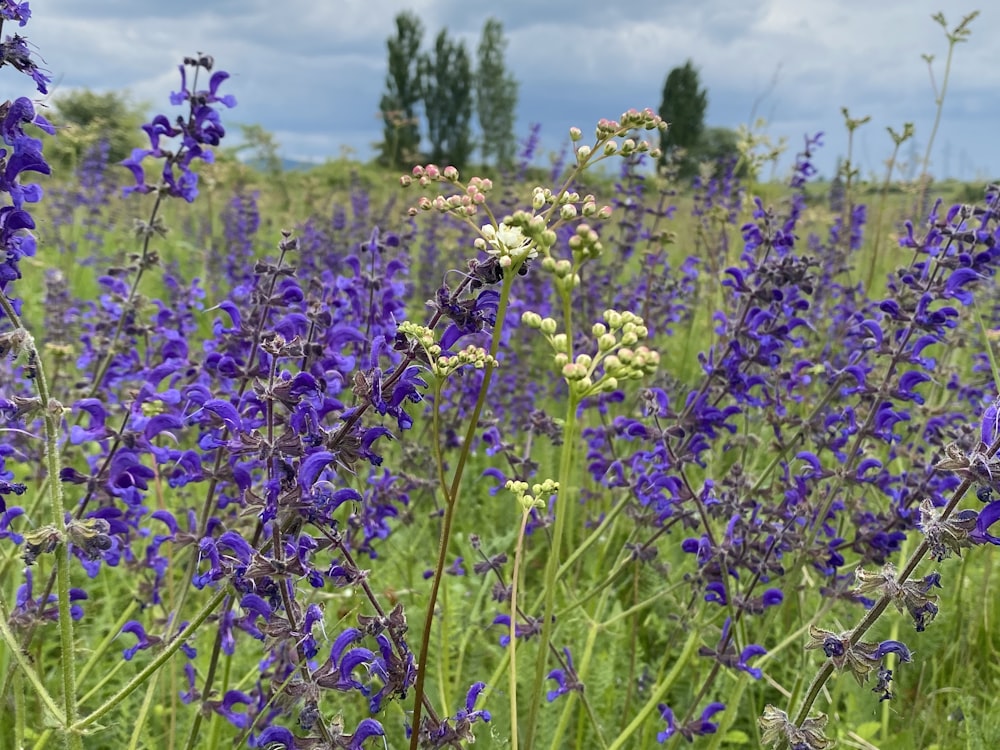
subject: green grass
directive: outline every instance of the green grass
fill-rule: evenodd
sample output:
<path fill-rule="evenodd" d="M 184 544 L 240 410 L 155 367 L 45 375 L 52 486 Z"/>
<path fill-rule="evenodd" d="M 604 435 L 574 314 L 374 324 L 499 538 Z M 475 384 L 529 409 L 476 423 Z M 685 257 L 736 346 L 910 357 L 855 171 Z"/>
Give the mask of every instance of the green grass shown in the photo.
<path fill-rule="evenodd" d="M 879 705 L 870 691 L 843 674 L 832 681 L 817 708 L 830 715 L 829 734 L 847 748 L 990 748 L 1000 741 L 1000 720 L 992 710 L 1000 683 L 996 628 L 1000 613 L 993 585 L 991 549 L 977 549 L 937 566 L 947 582 L 940 601 L 941 616 L 921 635 L 896 614 L 887 615 L 870 639 L 899 638 L 915 649 L 915 663 L 896 667 L 895 701 Z M 691 561 L 672 543 L 655 566 L 618 568 L 623 548 L 637 539 L 621 515 L 566 573 L 554 646 L 572 642 L 587 701 L 601 721 L 605 737 L 611 743 L 649 696 L 649 684 L 667 673 L 686 634 L 679 609 L 689 592 L 679 575 Z M 478 731 L 479 747 L 510 747 L 510 740 L 498 729 L 510 725 L 504 652 L 496 645 L 501 629 L 487 626 L 499 608 L 489 599 L 493 580 L 445 576 L 436 622 L 427 694 L 446 712 L 461 709 L 469 682 L 491 675 L 493 727 Z M 218 213 L 233 186 L 261 191 L 261 254 L 272 256 L 280 228 L 293 227 L 310 213 L 329 216 L 333 205 L 349 205 L 352 187 L 370 186 L 372 206 L 382 205 L 397 188 L 391 173 L 371 166 L 334 162 L 307 173 L 286 175 L 280 192 L 259 175 L 231 162 L 206 175 L 205 198 L 194 206 L 171 206 L 165 218 L 169 226 L 206 225 L 209 241 L 222 241 Z M 822 660 L 816 652 L 802 652 L 805 632 L 787 644 L 784 639 L 810 622 L 849 629 L 859 616 L 857 607 L 839 603 L 829 608 L 805 576 L 801 587 L 758 622 L 752 639 L 772 650 L 763 682 L 740 686 L 728 673 L 717 691 L 743 694 L 724 735 L 698 740 L 698 746 L 755 747 L 758 741 L 756 719 L 767 702 L 782 706 L 802 690 Z M 414 522 L 399 527 L 385 544 L 381 562 L 372 561 L 373 583 L 384 597 L 406 604 L 412 634 L 420 633 L 427 588 L 418 560 L 430 567 L 437 541 L 437 522 L 426 513 L 440 493 L 414 492 Z M 493 462 L 481 453 L 471 456 L 451 551 L 473 565 L 470 534 L 483 534 L 485 554 L 512 550 L 521 511 L 507 492 L 492 497 L 478 478 Z M 692 386 L 700 375 L 695 353 L 708 348 L 715 337 L 711 316 L 726 292 L 715 278 L 703 278 L 695 317 L 660 346 L 671 375 Z M 80 299 L 94 299 L 100 269 L 42 243 L 38 259 L 24 265 L 25 280 L 18 290 L 25 302 L 25 317 L 37 331 L 43 316 L 41 277 L 46 268 L 59 267 Z M 185 682 L 176 661 L 152 688 L 151 711 L 138 747 L 178 748 L 190 715 L 175 699 Z M 88 622 L 80 632 L 81 654 L 115 630 L 117 617 L 132 598 L 134 582 L 127 570 L 105 570 L 97 590 L 92 586 Z M 567 746 L 587 747 L 593 731 L 579 695 L 544 708 L 536 747 L 549 747 L 558 729 Z M 752 476 L 771 463 L 766 424 L 743 424 L 743 452 L 718 456 L 693 481 L 726 474 L 738 458 Z M 676 217 L 666 228 L 676 237 L 669 250 L 676 265 L 698 245 L 717 248 L 720 238 L 690 217 L 691 196 L 681 193 Z M 156 246 L 165 263 L 177 263 L 183 275 L 206 275 L 204 242 L 175 230 Z M 145 691 L 139 689 L 87 747 L 126 748 L 132 729 L 126 718 L 139 712 Z M 117 221 L 104 240 L 105 251 L 123 263 L 135 248 L 125 216 L 143 213 L 140 199 L 116 209 Z M 364 604 L 355 591 L 319 593 L 327 608 L 326 628 L 333 634 Z M 912 203 L 912 191 L 901 185 L 887 193 L 882 232 L 887 249 Z M 534 541 L 523 563 L 531 583 L 522 590 L 527 603 L 542 595 L 537 582 L 545 567 L 548 543 Z M 799 233 L 802 243 L 810 230 L 823 236 L 833 219 L 818 185 Z M 680 706 L 698 690 L 708 664 L 697 664 L 673 684 L 670 703 Z M 119 687 L 142 666 L 140 658 L 112 674 L 96 669 L 81 685 L 83 693 L 109 677 L 103 695 Z M 226 664 L 230 685 L 244 685 L 255 673 L 257 656 L 251 647 Z M 519 644 L 518 693 L 531 695 L 535 645 Z M 59 657 L 54 641 L 44 635 L 33 642 L 29 655 L 41 670 L 52 669 Z M 385 459 L 393 467 L 406 451 L 424 448 L 434 436 L 418 429 L 404 437 Z M 742 246 L 736 227 L 719 225 L 713 229 L 727 233 L 727 256 L 702 259 L 720 269 L 735 261 Z M 559 451 L 541 442 L 531 452 L 542 477 L 555 475 Z M 7 603 L 14 599 L 17 559 L 9 555 L 0 561 Z M 155 500 L 170 508 L 195 500 L 156 483 Z M 626 747 L 651 747 L 662 721 L 650 720 Z M 716 634 L 725 612 L 702 609 L 693 625 Z M 910 260 L 897 251 L 881 253 L 876 279 Z M 568 551 L 589 542 L 591 530 L 571 523 Z M 165 295 L 160 280 L 150 275 L 140 289 L 149 300 Z M 611 512 L 623 496 L 606 495 L 585 513 Z M 443 267 L 457 267 L 470 248 L 456 246 Z M 783 200 L 780 186 L 762 185 L 767 203 Z M 382 718 L 387 725 L 404 719 L 396 701 Z M 861 186 L 857 198 L 879 201 L 877 186 Z M 949 196 L 971 196 L 974 187 L 950 183 Z M 856 278 L 862 279 L 868 257 L 865 250 L 856 257 Z M 582 472 L 573 491 L 598 490 Z M 633 645 L 639 653 L 663 655 L 645 665 L 635 662 Z M 421 321 L 424 297 L 415 296 L 410 315 Z M 206 738 L 223 730 L 216 715 L 206 727 Z M 550 413 L 561 415 L 563 406 L 552 400 L 539 405 Z M 927 402 L 950 398 L 940 382 Z M 623 272 L 642 273 L 641 252 Z M 10 653 L 0 648 L 0 672 L 7 674 Z M 343 706 L 346 719 L 364 716 L 356 706 Z M 592 189 L 610 196 L 610 184 L 598 180 Z M 401 226 L 405 203 L 400 202 L 392 218 Z M 926 563 L 916 571 L 924 575 L 933 567 Z M 214 315 L 204 314 L 204 332 Z M 71 238 L 83 241 L 76 226 Z M 207 652 L 210 641 L 195 644 Z M 34 741 L 41 726 L 27 734 Z"/>

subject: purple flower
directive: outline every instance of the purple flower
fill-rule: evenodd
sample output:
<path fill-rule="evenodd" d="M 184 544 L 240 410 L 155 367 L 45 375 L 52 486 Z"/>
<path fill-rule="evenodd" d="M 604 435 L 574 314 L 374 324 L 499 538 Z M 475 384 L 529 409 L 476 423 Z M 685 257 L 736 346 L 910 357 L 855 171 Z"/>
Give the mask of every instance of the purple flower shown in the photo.
<path fill-rule="evenodd" d="M 31 51 L 26 39 L 18 34 L 14 34 L 0 42 L 0 67 L 8 65 L 32 78 L 40 94 L 48 94 L 48 86 L 51 81 L 51 76 L 42 71 L 31 57 Z M 5 0 L 0 6 L 0 12 L 4 19 L 17 20 L 23 28 L 32 15 L 27 2 L 16 3 L 11 0 Z"/>
<path fill-rule="evenodd" d="M 968 535 L 968 539 L 975 544 L 984 544 L 988 543 L 1000 546 L 1000 538 L 994 536 L 989 533 L 989 529 L 1000 519 L 1000 501 L 994 501 L 987 504 L 979 513 L 975 527 Z"/>
<path fill-rule="evenodd" d="M 474 736 L 471 730 L 472 725 L 477 721 L 490 722 L 492 717 L 489 711 L 484 709 L 474 709 L 479 696 L 485 688 L 485 682 L 475 682 L 467 692 L 464 709 L 459 710 L 454 716 L 448 717 L 437 723 L 425 719 L 421 727 L 422 745 L 434 748 L 447 748 L 459 746 L 474 741 Z"/>
<path fill-rule="evenodd" d="M 690 742 L 697 736 L 702 736 L 715 733 L 718 729 L 718 725 L 710 720 L 716 713 L 725 709 L 725 704 L 717 702 L 712 702 L 704 709 L 700 717 L 683 726 L 678 727 L 672 710 L 665 703 L 658 706 L 662 717 L 667 723 L 667 728 L 657 734 L 657 741 L 662 744 L 678 733 Z"/>
<path fill-rule="evenodd" d="M 1000 428 L 1000 395 L 990 403 L 990 404 L 984 411 L 981 418 L 981 426 L 980 439 L 982 444 L 987 447 L 991 447 L 999 435 L 998 428 Z"/>
<path fill-rule="evenodd" d="M 565 665 L 565 669 L 559 668 L 553 670 L 547 675 L 547 679 L 555 680 L 557 686 L 555 689 L 548 691 L 546 696 L 548 701 L 552 702 L 562 695 L 567 694 L 572 691 L 582 691 L 584 686 L 580 682 L 575 670 L 569 648 L 564 647 L 563 652 L 566 661 Z"/>
<path fill-rule="evenodd" d="M 23 207 L 25 203 L 34 203 L 41 199 L 43 190 L 36 184 L 21 184 L 18 178 L 23 173 L 33 171 L 42 174 L 50 174 L 50 168 L 42 157 L 42 142 L 25 134 L 23 125 L 32 124 L 50 134 L 54 134 L 54 129 L 41 115 L 37 115 L 30 100 L 22 97 L 9 104 L 6 110 L 0 127 L 4 143 L 12 150 L 0 149 L 0 159 L 6 159 L 5 167 L 0 173 L 0 191 L 9 194 L 12 203 L 0 209 L 0 251 L 5 257 L 0 263 L 0 292 L 5 291 L 8 283 L 20 278 L 19 262 L 21 258 L 35 256 L 36 241 L 30 230 L 35 228 L 34 220 Z"/>
<path fill-rule="evenodd" d="M 213 105 L 222 105 L 230 109 L 236 105 L 236 99 L 230 95 L 218 97 L 218 88 L 228 77 L 228 73 L 217 71 L 211 75 L 208 90 L 190 91 L 187 86 L 187 67 L 193 68 L 195 81 L 201 68 L 210 73 L 215 62 L 210 56 L 201 55 L 196 58 L 186 58 L 179 68 L 181 73 L 181 90 L 172 94 L 170 100 L 173 105 L 187 104 L 189 109 L 187 118 L 178 118 L 175 127 L 165 115 L 157 115 L 143 127 L 149 139 L 150 149 L 134 149 L 132 155 L 121 163 L 133 174 L 136 185 L 124 188 L 125 195 L 135 192 L 149 193 L 159 189 L 168 195 L 182 198 L 188 202 L 193 202 L 198 193 L 198 175 L 191 168 L 192 162 L 197 159 L 210 163 L 214 160 L 214 154 L 210 147 L 218 146 L 225 133 L 217 110 Z M 146 180 L 143 162 L 149 157 L 163 160 L 161 186 L 150 184 Z M 173 151 L 161 146 L 161 139 L 172 139 L 181 138 L 181 143 Z"/>
<path fill-rule="evenodd" d="M 121 632 L 134 635 L 137 639 L 136 645 L 125 649 L 122 654 L 126 661 L 130 661 L 138 651 L 147 649 L 159 643 L 161 638 L 153 636 L 148 636 L 142 624 L 133 620 L 128 622 L 122 627 Z"/>

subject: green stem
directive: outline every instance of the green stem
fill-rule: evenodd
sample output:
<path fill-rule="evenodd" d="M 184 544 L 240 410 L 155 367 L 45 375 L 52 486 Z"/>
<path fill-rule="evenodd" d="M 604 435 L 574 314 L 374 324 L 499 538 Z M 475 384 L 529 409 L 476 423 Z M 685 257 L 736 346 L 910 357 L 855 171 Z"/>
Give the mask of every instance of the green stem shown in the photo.
<path fill-rule="evenodd" d="M 827 661 L 816 675 L 809 687 L 795 720 L 796 725 L 801 726 L 807 717 L 808 713 L 826 682 L 835 670 L 832 662 Z M 877 621 L 892 601 L 890 594 L 884 594 L 866 614 L 862 620 L 850 631 L 849 640 L 852 645 L 856 645 L 862 637 Z M 900 586 L 907 581 L 919 563 L 929 550 L 930 546 L 925 537 L 920 543 L 899 573 L 896 580 Z M 967 477 L 961 483 L 941 513 L 941 521 L 948 518 L 973 483 Z M 994 455 L 1000 445 L 1000 440 L 991 447 L 988 456 Z"/>
<path fill-rule="evenodd" d="M 940 90 L 936 86 L 930 57 L 926 57 L 936 104 L 935 117 L 922 161 L 921 172 L 917 200 L 917 209 L 922 205 L 929 187 L 930 179 L 928 171 L 931 154 L 943 113 L 943 107 L 950 77 L 950 73 L 954 50 L 957 44 L 965 40 L 969 34 L 968 25 L 980 13 L 977 9 L 964 17 L 957 27 L 950 32 L 946 28 L 943 14 L 938 14 L 933 17 L 945 30 L 949 45 Z"/>
<path fill-rule="evenodd" d="M 77 676 L 78 682 L 82 683 L 93 668 L 97 666 L 101 659 L 121 633 L 121 629 L 131 617 L 140 604 L 134 599 L 125 609 L 117 621 L 109 630 L 106 636 L 91 654 L 88 660 L 80 670 Z"/>
<path fill-rule="evenodd" d="M 511 750 L 518 750 L 517 691 L 516 652 L 516 633 L 518 592 L 524 541 L 527 523 L 530 517 L 530 508 L 526 507 L 522 512 L 520 526 L 515 548 L 511 579 L 512 583 L 509 634 L 509 659 L 510 663 L 509 678 L 510 707 L 511 711 Z"/>
<path fill-rule="evenodd" d="M 576 430 L 576 415 L 578 400 L 572 391 L 567 398 L 567 405 L 560 459 L 559 486 L 555 502 L 555 520 L 550 551 L 545 569 L 543 618 L 530 707 L 525 747 L 531 750 L 537 722 L 538 712 L 542 701 L 548 651 L 552 636 L 553 625 L 552 618 L 554 610 L 561 547 L 566 527 L 567 507 L 572 501 L 574 438 Z M 567 326 L 567 336 L 571 329 Z"/>
<path fill-rule="evenodd" d="M 868 273 L 865 286 L 866 293 L 871 296 L 875 275 L 878 266 L 880 246 L 883 232 L 883 223 L 889 188 L 891 184 L 892 175 L 903 140 L 895 137 L 895 146 L 887 165 L 886 175 L 881 188 L 878 207 L 875 220 L 875 230 L 870 257 Z M 841 231 L 846 231 L 847 227 L 843 227 Z M 894 132 L 890 128 L 890 133 Z"/>
<path fill-rule="evenodd" d="M 708 750 L 716 750 L 724 740 L 728 729 L 736 718 L 742 695 L 750 680 L 750 676 L 744 672 L 738 676 L 736 687 L 729 692 L 726 698 L 726 708 L 721 718 L 717 721 L 718 729 L 713 735 Z"/>
<path fill-rule="evenodd" d="M 14 676 L 13 685 L 14 709 L 14 746 L 18 748 L 25 748 L 25 718 L 27 714 L 23 677 L 20 672 Z M 0 736 L 6 742 L 8 738 Z"/>
<path fill-rule="evenodd" d="M 39 698 L 52 715 L 61 726 L 68 726 L 64 712 L 59 708 L 29 661 L 27 656 L 20 647 L 14 635 L 8 625 L 8 613 L 6 605 L 0 600 L 0 635 L 8 647 L 9 652 L 16 662 L 21 671 L 31 684 Z"/>
<path fill-rule="evenodd" d="M 597 619 L 603 611 L 607 603 L 608 595 L 606 591 L 597 606 L 593 617 L 588 628 L 588 635 L 583 654 L 576 668 L 576 674 L 580 682 L 585 684 L 587 674 L 597 640 L 597 633 L 605 629 L 603 624 L 597 622 Z M 563 741 L 563 736 L 566 731 L 578 698 L 582 697 L 582 693 L 574 690 L 567 694 L 562 713 L 550 746 L 554 750 L 567 746 Z M 599 724 L 593 721 L 593 729 L 598 746 L 606 749 L 608 745 Z M 593 720 L 597 717 L 591 716 Z"/>
<path fill-rule="evenodd" d="M 145 723 L 147 719 L 156 694 L 157 681 L 161 673 L 157 672 L 150 681 L 147 687 L 146 694 L 138 715 L 134 721 L 134 726 L 129 745 L 129 750 L 137 750 Z"/>
<path fill-rule="evenodd" d="M 602 520 L 598 527 L 578 546 L 574 547 L 573 551 L 568 556 L 566 560 L 559 568 L 556 574 L 557 580 L 562 578 L 569 569 L 596 543 L 607 538 L 607 531 L 611 525 L 629 504 L 630 498 L 626 496 L 612 508 Z"/>
<path fill-rule="evenodd" d="M 608 750 L 619 750 L 624 747 L 626 742 L 643 724 L 654 711 L 676 679 L 684 670 L 689 668 L 689 661 L 700 641 L 700 635 L 697 630 L 693 628 L 681 653 L 674 663 L 673 667 L 664 680 L 657 685 L 649 699 L 636 716 L 609 747 Z"/>
<path fill-rule="evenodd" d="M 34 378 L 44 422 L 45 438 L 45 461 L 49 479 L 48 486 L 49 508 L 51 521 L 62 543 L 54 553 L 57 572 L 56 586 L 60 643 L 60 665 L 65 727 L 74 723 L 76 718 L 76 684 L 74 638 L 74 626 L 71 614 L 70 587 L 71 577 L 69 544 L 67 534 L 62 483 L 59 479 L 61 471 L 61 460 L 58 441 L 63 409 L 62 405 L 50 397 L 44 365 L 32 338 L 28 346 L 29 356 L 33 361 L 35 372 Z M 15 328 L 27 332 L 5 293 L 0 293 L 0 307 Z M 82 740 L 78 734 L 69 731 L 64 738 L 66 746 L 72 750 L 82 750 Z"/>
<path fill-rule="evenodd" d="M 471 415 L 450 487 L 447 492 L 445 513 L 443 520 L 436 566 L 432 580 L 422 635 L 414 692 L 414 706 L 410 750 L 417 750 L 420 736 L 420 721 L 425 693 L 426 667 L 430 641 L 430 634 L 441 580 L 446 566 L 447 550 L 449 543 L 462 479 L 474 439 L 479 426 L 479 421 L 495 368 L 492 363 L 499 349 L 503 327 L 510 300 L 510 292 L 517 268 L 507 270 L 504 274 L 490 348 L 491 361 L 486 364 L 477 400 Z"/>
<path fill-rule="evenodd" d="M 141 255 L 137 270 L 111 340 L 106 344 L 107 352 L 94 375 L 87 398 L 95 397 L 98 393 L 102 382 L 115 355 L 115 348 L 123 330 L 130 311 L 134 306 L 140 282 L 146 269 L 146 264 L 149 257 L 149 246 L 154 232 L 152 228 L 156 225 L 156 220 L 163 198 L 162 193 L 157 192 L 155 200 L 148 223 L 149 230 L 144 235 Z"/>
<path fill-rule="evenodd" d="M 77 732 L 93 724 L 107 714 L 138 688 L 162 667 L 187 640 L 193 637 L 198 628 L 205 622 L 229 594 L 223 586 L 174 638 L 128 683 L 91 713 L 80 719 L 70 727 L 70 731 Z"/>

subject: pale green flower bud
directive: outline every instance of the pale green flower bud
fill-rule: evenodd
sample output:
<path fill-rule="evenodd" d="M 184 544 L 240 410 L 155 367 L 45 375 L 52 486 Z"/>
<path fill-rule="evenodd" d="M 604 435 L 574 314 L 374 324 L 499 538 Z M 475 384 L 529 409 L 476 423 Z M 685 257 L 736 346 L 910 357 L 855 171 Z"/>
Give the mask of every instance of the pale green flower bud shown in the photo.
<path fill-rule="evenodd" d="M 560 210 L 560 217 L 565 221 L 569 221 L 577 217 L 577 208 L 572 204 L 564 204 Z"/>

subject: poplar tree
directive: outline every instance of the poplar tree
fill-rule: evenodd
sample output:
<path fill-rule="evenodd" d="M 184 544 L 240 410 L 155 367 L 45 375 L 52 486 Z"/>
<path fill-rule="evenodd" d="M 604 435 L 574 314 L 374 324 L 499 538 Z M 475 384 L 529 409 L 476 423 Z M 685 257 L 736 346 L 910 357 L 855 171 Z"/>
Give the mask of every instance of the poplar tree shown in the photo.
<path fill-rule="evenodd" d="M 507 71 L 504 58 L 507 44 L 501 22 L 493 17 L 485 22 L 477 52 L 477 66 L 475 80 L 476 109 L 482 136 L 480 148 L 484 162 L 493 163 L 497 166 L 508 166 L 512 164 L 515 152 L 514 124 L 518 92 L 518 83 Z"/>
<path fill-rule="evenodd" d="M 442 165 L 451 165 L 461 168 L 468 162 L 473 146 L 471 132 L 472 104 L 472 74 L 470 60 L 464 44 L 460 42 L 456 43 L 449 39 L 447 29 L 443 29 L 436 38 L 433 51 L 420 57 L 420 77 L 423 88 L 423 101 L 427 125 L 430 150 L 430 161 Z"/>
<path fill-rule="evenodd" d="M 658 113 L 669 125 L 667 131 L 661 134 L 662 165 L 676 148 L 694 149 L 699 143 L 704 131 L 705 114 L 708 102 L 707 91 L 700 87 L 699 75 L 690 59 L 683 66 L 675 68 L 669 72 L 664 85 L 662 101 Z M 690 171 L 690 163 L 687 169 L 682 168 L 682 173 Z"/>
<path fill-rule="evenodd" d="M 384 132 L 380 160 L 383 164 L 399 167 L 406 167 L 418 162 L 421 136 L 417 109 L 422 97 L 422 88 L 418 63 L 423 34 L 423 26 L 419 18 L 411 12 L 403 12 L 396 16 L 396 35 L 387 39 L 388 67 L 386 78 L 386 89 L 379 106 Z"/>

